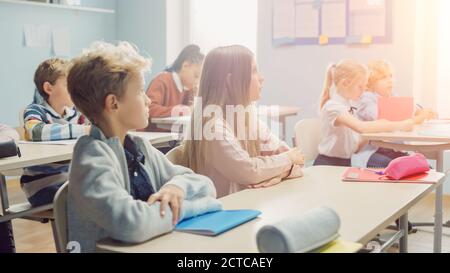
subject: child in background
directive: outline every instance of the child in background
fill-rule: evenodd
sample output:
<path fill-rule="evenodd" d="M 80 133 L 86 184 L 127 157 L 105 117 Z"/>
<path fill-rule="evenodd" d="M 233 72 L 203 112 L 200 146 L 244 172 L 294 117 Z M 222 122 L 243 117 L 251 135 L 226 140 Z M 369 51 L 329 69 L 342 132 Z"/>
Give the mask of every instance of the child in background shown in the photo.
<path fill-rule="evenodd" d="M 304 163 L 303 155 L 299 149 L 291 149 L 270 131 L 265 124 L 259 121 L 252 109 L 252 104 L 260 99 L 263 79 L 257 68 L 254 54 L 248 49 L 242 46 L 230 46 L 213 49 L 206 58 L 200 82 L 199 97 L 203 107 L 200 111 L 195 111 L 194 115 L 203 113 L 205 109 L 215 108 L 223 113 L 208 117 L 196 116 L 191 119 L 191 130 L 190 138 L 184 142 L 183 163 L 198 173 L 208 176 L 214 181 L 219 198 L 248 188 L 257 188 L 270 187 L 280 183 L 284 179 L 288 177 L 297 177 L 301 175 L 301 167 Z M 241 114 L 242 119 L 238 118 L 239 112 L 227 113 L 227 107 L 246 109 L 251 110 Z M 204 127 L 213 126 L 211 136 L 206 136 L 203 129 L 197 128 L 198 123 Z M 196 139 L 196 135 L 202 135 L 201 141 Z"/>
<path fill-rule="evenodd" d="M 381 97 L 388 97 L 395 96 L 393 89 L 393 70 L 391 64 L 384 60 L 376 60 L 369 63 L 368 67 L 369 71 L 369 76 L 367 88 L 367 92 L 363 93 L 358 104 L 357 117 L 364 121 L 373 121 L 378 120 L 378 99 Z M 378 148 L 371 145 L 366 145 L 360 152 L 352 157 L 352 165 L 356 167 L 385 168 L 393 159 L 407 155 L 407 153 L 390 149 Z M 427 120 L 432 118 L 436 115 L 431 109 L 418 109 L 415 115 L 420 121 L 424 116 Z"/>
<path fill-rule="evenodd" d="M 67 83 L 66 72 L 68 65 L 67 61 L 59 59 L 49 59 L 40 64 L 35 73 L 34 80 L 36 87 L 40 96 L 43 100 L 38 103 L 31 104 L 25 109 L 24 114 L 25 138 L 30 141 L 36 142 L 45 141 L 51 141 L 75 139 L 88 133 L 90 128 L 85 117 L 80 114 L 74 106 L 67 89 Z M 53 202 L 54 196 L 61 185 L 68 180 L 68 176 L 69 162 L 59 162 L 57 163 L 26 168 L 21 179 L 21 186 L 25 193 L 29 201 L 33 207 L 45 205 Z"/>
<path fill-rule="evenodd" d="M 393 70 L 391 64 L 384 60 L 376 60 L 369 63 L 368 67 L 369 75 L 367 87 L 367 91 L 362 94 L 358 107 L 357 116 L 364 121 L 372 121 L 378 119 L 378 97 L 391 97 L 396 95 L 393 91 Z M 424 115 L 428 118 L 432 118 L 437 114 L 431 109 L 417 109 L 415 116 Z"/>
<path fill-rule="evenodd" d="M 322 128 L 322 140 L 319 146 L 319 154 L 313 165 L 352 166 L 351 157 L 367 144 L 361 141 L 360 134 L 396 131 L 400 130 L 404 131 L 408 131 L 412 130 L 414 125 L 422 123 L 427 117 L 421 115 L 417 116 L 413 119 L 397 122 L 393 122 L 385 120 L 367 121 L 362 121 L 356 117 L 357 104 L 367 85 L 368 77 L 368 72 L 365 66 L 351 60 L 344 60 L 337 64 L 330 65 L 327 71 L 325 85 L 320 105 L 321 110 Z"/>
<path fill-rule="evenodd" d="M 201 69 L 204 58 L 204 54 L 202 53 L 197 45 L 189 45 L 183 49 L 173 64 L 155 78 L 151 83 L 148 89 L 147 94 L 152 102 L 150 106 L 150 116 L 153 118 L 162 118 L 174 115 L 178 116 L 183 115 L 190 115 L 194 97 L 198 87 L 198 81 L 200 77 Z M 170 127 L 164 128 L 158 128 L 152 123 L 149 128 L 150 131 L 170 131 Z"/>
<path fill-rule="evenodd" d="M 211 180 L 206 177 L 194 174 L 190 169 L 174 165 L 147 141 L 141 138 L 128 135 L 128 131 L 145 128 L 148 124 L 150 102 L 144 91 L 144 73 L 150 69 L 150 60 L 139 55 L 136 48 L 125 42 L 114 45 L 100 42 L 95 44 L 82 55 L 74 60 L 68 76 L 68 86 L 70 94 L 75 104 L 93 123 L 90 135 L 80 138 L 75 146 L 70 173 L 70 182 L 68 188 L 68 212 L 69 240 L 80 243 L 82 252 L 93 252 L 97 241 L 107 237 L 128 243 L 139 243 L 172 231 L 174 227 L 179 221 L 208 212 L 222 209 L 221 205 L 215 198 L 216 191 Z"/>

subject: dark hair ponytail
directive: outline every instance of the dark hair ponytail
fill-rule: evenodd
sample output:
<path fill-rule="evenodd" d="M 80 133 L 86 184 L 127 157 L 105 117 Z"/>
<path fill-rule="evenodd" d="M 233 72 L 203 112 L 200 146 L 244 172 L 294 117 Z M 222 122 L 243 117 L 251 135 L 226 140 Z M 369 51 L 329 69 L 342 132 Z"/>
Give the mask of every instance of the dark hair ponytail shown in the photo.
<path fill-rule="evenodd" d="M 200 51 L 200 47 L 196 45 L 187 45 L 181 52 L 178 56 L 177 58 L 172 65 L 168 66 L 165 70 L 167 72 L 178 72 L 182 69 L 183 63 L 188 62 L 192 64 L 201 64 L 206 56 Z"/>

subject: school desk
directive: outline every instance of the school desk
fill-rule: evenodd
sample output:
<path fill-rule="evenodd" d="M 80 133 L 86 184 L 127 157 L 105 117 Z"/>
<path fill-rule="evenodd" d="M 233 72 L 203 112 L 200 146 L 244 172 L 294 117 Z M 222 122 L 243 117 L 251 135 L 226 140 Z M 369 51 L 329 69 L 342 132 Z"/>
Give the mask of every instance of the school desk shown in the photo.
<path fill-rule="evenodd" d="M 262 118 L 266 117 L 275 120 L 279 122 L 281 127 L 281 135 L 279 139 L 286 140 L 287 128 L 287 118 L 289 117 L 296 116 L 300 112 L 300 108 L 296 107 L 282 106 L 269 106 L 266 114 L 261 114 L 260 117 Z M 178 117 L 174 117 L 158 118 L 152 118 L 151 121 L 154 125 L 155 124 L 162 129 L 173 128 L 173 131 L 179 132 L 184 130 L 184 126 L 190 125 L 191 120 L 191 116 L 184 116 Z M 274 110 L 278 107 L 277 111 Z"/>
<path fill-rule="evenodd" d="M 343 240 L 365 244 L 371 241 L 380 232 L 397 219 L 401 218 L 401 229 L 396 235 L 396 239 L 400 239 L 401 252 L 407 252 L 408 228 L 408 210 L 444 182 L 444 174 L 440 175 L 436 184 L 399 184 L 345 183 L 340 180 L 346 168 L 334 167 L 312 167 L 306 169 L 302 178 L 286 181 L 274 187 L 263 189 L 242 191 L 220 199 L 227 210 L 240 209 L 256 209 L 262 212 L 259 218 L 236 228 L 216 237 L 210 237 L 178 232 L 170 233 L 141 244 L 127 244 L 108 239 L 101 240 L 97 244 L 97 252 L 146 253 L 258 253 L 256 242 L 257 231 L 266 224 L 270 224 L 289 217 L 301 215 L 312 209 L 323 206 L 327 206 L 333 209 L 339 214 L 341 221 L 340 235 Z M 443 207 L 437 205 L 435 213 L 440 214 Z M 439 239 L 443 234 L 438 234 Z M 391 240 L 390 245 L 395 242 Z"/>
<path fill-rule="evenodd" d="M 374 146 L 401 151 L 410 151 L 422 153 L 429 159 L 436 160 L 437 172 L 444 172 L 444 153 L 446 150 L 450 150 L 450 123 L 434 124 L 430 122 L 420 126 L 416 126 L 412 132 L 402 132 L 380 133 L 362 134 L 362 139 L 368 141 Z M 440 253 L 442 248 L 441 240 L 438 236 L 442 234 L 443 220 L 442 209 L 439 209 L 435 216 L 437 225 L 434 226 L 435 230 L 435 238 L 434 251 Z M 436 206 L 442 206 L 443 189 L 443 185 L 439 185 L 436 189 Z M 449 129 L 449 135 L 444 134 Z"/>
<path fill-rule="evenodd" d="M 3 213 L 3 216 L 0 217 L 0 222 L 8 221 L 12 219 L 30 216 L 48 210 L 52 208 L 52 204 L 36 208 L 32 208 L 29 203 L 18 204 L 10 206 L 8 196 L 5 174 L 12 171 L 19 171 L 24 168 L 63 161 L 71 160 L 73 152 L 74 145 L 44 145 L 37 143 L 28 143 L 26 144 L 18 144 L 23 157 L 13 157 L 2 159 L 0 159 L 0 195 Z M 156 146 L 161 145 L 165 145 L 169 143 L 178 141 L 180 135 L 171 133 L 147 133 L 131 132 L 131 134 L 139 136 L 149 141 Z"/>

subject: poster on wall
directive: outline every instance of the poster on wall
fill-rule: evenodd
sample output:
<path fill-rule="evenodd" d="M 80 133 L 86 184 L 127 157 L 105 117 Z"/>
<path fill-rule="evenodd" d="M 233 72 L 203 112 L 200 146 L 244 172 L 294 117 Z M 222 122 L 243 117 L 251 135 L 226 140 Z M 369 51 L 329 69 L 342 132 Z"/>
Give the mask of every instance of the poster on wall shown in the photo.
<path fill-rule="evenodd" d="M 309 45 L 356 44 L 391 43 L 392 0 L 273 0 L 273 43 L 275 46 L 292 45 Z"/>

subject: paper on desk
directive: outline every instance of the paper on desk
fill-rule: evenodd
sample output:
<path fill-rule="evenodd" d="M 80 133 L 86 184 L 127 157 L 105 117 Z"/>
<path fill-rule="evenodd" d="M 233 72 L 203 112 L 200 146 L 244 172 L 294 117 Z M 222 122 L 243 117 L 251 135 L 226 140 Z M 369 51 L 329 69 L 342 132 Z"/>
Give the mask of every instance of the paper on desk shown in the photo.
<path fill-rule="evenodd" d="M 450 119 L 437 119 L 433 120 L 430 120 L 425 122 L 426 125 L 435 125 L 446 124 L 450 124 Z"/>
<path fill-rule="evenodd" d="M 75 145 L 77 141 L 76 139 L 72 139 L 74 140 L 69 140 L 51 141 L 34 142 L 26 141 L 19 141 L 19 144 L 28 144 L 45 145 Z"/>
<path fill-rule="evenodd" d="M 52 37 L 53 47 L 54 54 L 57 56 L 61 56 L 66 57 L 70 56 L 71 47 L 70 46 L 71 41 L 70 34 L 69 30 L 66 28 L 61 27 L 53 29 Z"/>
<path fill-rule="evenodd" d="M 443 127 L 441 128 L 435 128 L 425 129 L 418 132 L 418 134 L 423 136 L 442 137 L 450 137 L 450 127 Z"/>
<path fill-rule="evenodd" d="M 24 28 L 25 46 L 28 47 L 34 48 L 39 47 L 50 47 L 51 43 L 50 34 L 51 31 L 49 26 L 45 25 L 35 26 L 37 25 L 32 25 L 26 24 L 28 25 L 24 25 Z"/>
<path fill-rule="evenodd" d="M 138 132 L 132 131 L 128 133 L 130 134 L 150 141 L 157 139 L 169 137 L 172 137 L 173 139 L 177 139 L 179 138 L 179 134 L 175 133 L 171 133 L 167 132 L 168 133 L 162 132 Z"/>

